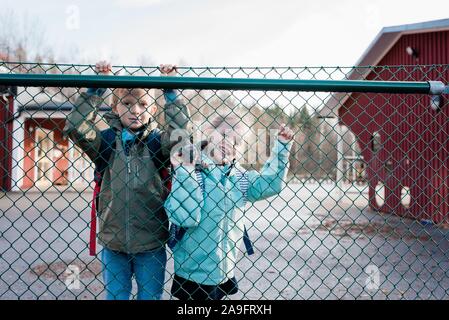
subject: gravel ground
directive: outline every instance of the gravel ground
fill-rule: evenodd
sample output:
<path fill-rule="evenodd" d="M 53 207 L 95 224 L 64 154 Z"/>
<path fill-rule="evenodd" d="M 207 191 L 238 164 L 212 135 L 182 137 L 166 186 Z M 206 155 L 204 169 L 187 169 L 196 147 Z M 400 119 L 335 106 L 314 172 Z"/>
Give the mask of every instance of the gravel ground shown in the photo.
<path fill-rule="evenodd" d="M 238 265 L 239 293 L 229 299 L 439 299 L 447 299 L 449 295 L 449 250 L 448 231 L 434 226 L 424 226 L 417 222 L 390 215 L 382 215 L 367 208 L 366 190 L 349 189 L 342 200 L 338 203 L 334 184 L 289 184 L 280 196 L 259 202 L 247 209 L 246 223 L 255 248 L 255 254 L 251 256 L 242 255 Z M 91 193 L 59 192 L 54 191 L 43 194 L 35 192 L 20 193 L 14 192 L 0 195 L 0 299 L 103 299 L 103 286 L 101 276 L 101 265 L 97 258 L 90 257 L 87 250 L 89 209 Z M 65 271 L 68 265 L 77 265 L 80 270 L 80 289 L 68 289 L 65 283 Z M 169 258 L 164 299 L 171 299 L 169 292 L 174 262 Z"/>

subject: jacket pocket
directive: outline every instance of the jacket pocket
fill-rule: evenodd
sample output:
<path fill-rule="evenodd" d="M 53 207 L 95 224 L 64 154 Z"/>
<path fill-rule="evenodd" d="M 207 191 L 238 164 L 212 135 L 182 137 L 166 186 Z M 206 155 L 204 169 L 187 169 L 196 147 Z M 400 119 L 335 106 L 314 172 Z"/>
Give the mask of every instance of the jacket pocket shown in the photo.
<path fill-rule="evenodd" d="M 145 194 L 150 193 L 159 197 L 161 197 L 163 192 L 163 188 L 161 178 L 159 172 L 155 166 L 151 157 L 147 156 L 133 158 L 132 165 L 133 178 L 132 176 L 133 182 L 132 187 L 136 192 Z"/>

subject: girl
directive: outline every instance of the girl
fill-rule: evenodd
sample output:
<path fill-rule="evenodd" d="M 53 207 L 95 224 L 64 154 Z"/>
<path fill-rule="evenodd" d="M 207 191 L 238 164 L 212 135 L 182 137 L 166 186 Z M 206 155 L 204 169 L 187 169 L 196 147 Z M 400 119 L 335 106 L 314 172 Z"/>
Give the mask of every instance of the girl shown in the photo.
<path fill-rule="evenodd" d="M 174 170 L 172 190 L 165 203 L 165 208 L 173 227 L 177 230 L 177 242 L 172 248 L 174 256 L 175 274 L 171 294 L 181 300 L 221 300 L 224 296 L 237 293 L 237 284 L 234 274 L 238 254 L 245 228 L 242 223 L 243 211 L 246 201 L 253 202 L 281 193 L 288 170 L 288 161 L 293 133 L 290 129 L 282 125 L 270 158 L 265 164 L 261 172 L 253 171 L 246 171 L 236 163 L 237 154 L 241 146 L 244 126 L 238 117 L 230 115 L 226 116 L 218 115 L 211 122 L 209 130 L 207 152 L 200 153 L 201 163 L 195 165 L 195 161 L 184 161 L 186 157 L 179 153 L 172 154 L 171 159 Z"/>

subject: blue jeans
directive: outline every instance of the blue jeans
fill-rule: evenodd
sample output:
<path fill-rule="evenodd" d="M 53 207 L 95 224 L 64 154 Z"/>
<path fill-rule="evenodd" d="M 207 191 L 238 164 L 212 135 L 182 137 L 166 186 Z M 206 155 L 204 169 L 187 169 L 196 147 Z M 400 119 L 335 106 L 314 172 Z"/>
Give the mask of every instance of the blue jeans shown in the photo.
<path fill-rule="evenodd" d="M 101 256 L 103 267 L 103 278 L 106 291 L 106 300 L 129 300 L 132 289 L 132 277 L 134 274 L 138 289 L 137 300 L 157 300 L 161 299 L 165 280 L 165 270 L 167 258 L 165 247 L 163 248 L 136 254 L 129 254 L 113 251 L 104 247 Z"/>

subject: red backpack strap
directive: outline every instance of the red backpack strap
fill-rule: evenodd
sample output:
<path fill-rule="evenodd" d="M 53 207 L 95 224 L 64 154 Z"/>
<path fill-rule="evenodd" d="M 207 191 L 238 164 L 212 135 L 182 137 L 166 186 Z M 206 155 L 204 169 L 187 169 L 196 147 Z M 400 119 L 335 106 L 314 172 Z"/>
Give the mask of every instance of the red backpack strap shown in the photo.
<path fill-rule="evenodd" d="M 89 244 L 89 252 L 91 256 L 96 256 L 96 239 L 97 223 L 96 219 L 97 215 L 97 207 L 98 199 L 101 188 L 102 177 L 100 173 L 99 172 L 95 172 L 95 184 L 91 209 L 90 233 Z"/>
<path fill-rule="evenodd" d="M 116 135 L 115 131 L 111 128 L 101 131 L 102 139 L 100 147 L 99 154 L 95 162 L 95 166 L 94 179 L 95 183 L 92 202 L 91 209 L 90 225 L 89 248 L 89 252 L 91 256 L 96 256 L 96 245 L 97 219 L 97 211 L 100 191 L 101 189 L 102 177 L 105 171 L 109 164 L 112 153 L 115 148 L 115 139 Z"/>
<path fill-rule="evenodd" d="M 159 173 L 161 178 L 164 190 L 163 195 L 163 200 L 165 200 L 168 196 L 171 190 L 172 184 L 171 178 L 171 174 L 169 168 L 165 167 L 159 169 Z"/>

